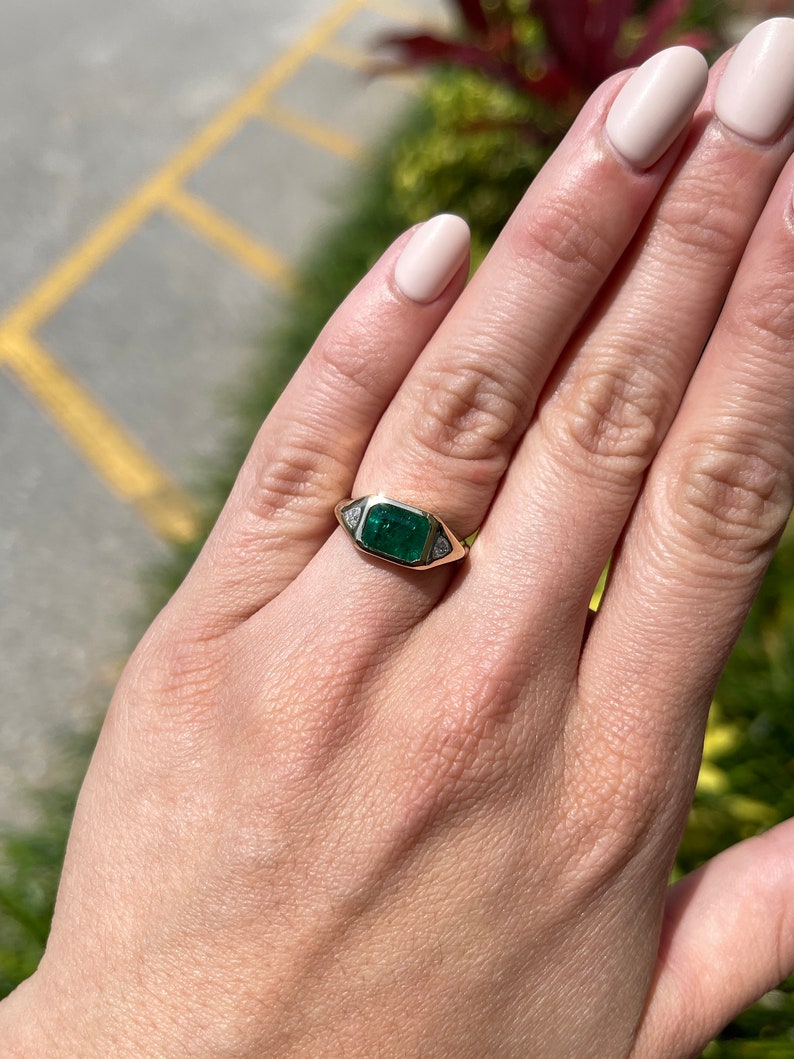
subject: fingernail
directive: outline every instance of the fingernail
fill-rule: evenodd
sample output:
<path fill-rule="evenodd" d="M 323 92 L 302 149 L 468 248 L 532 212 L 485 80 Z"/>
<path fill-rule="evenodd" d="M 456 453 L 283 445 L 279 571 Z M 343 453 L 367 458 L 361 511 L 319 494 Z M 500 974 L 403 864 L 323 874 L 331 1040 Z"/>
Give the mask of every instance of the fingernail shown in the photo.
<path fill-rule="evenodd" d="M 606 120 L 606 132 L 615 149 L 632 164 L 646 169 L 658 161 L 688 124 L 706 88 L 708 77 L 708 66 L 703 56 L 695 49 L 685 46 L 676 46 L 657 53 L 636 70 L 615 99 Z"/>
<path fill-rule="evenodd" d="M 723 73 L 715 97 L 715 114 L 731 130 L 756 142 L 771 142 L 785 130 L 794 113 L 794 18 L 776 18 L 758 25 L 740 42 Z"/>
<path fill-rule="evenodd" d="M 441 214 L 425 222 L 412 237 L 402 252 L 396 264 L 394 276 L 397 287 L 411 300 L 421 303 L 431 303 L 443 292 L 466 258 L 470 243 L 470 232 L 467 223 L 460 217 L 450 214 Z"/>

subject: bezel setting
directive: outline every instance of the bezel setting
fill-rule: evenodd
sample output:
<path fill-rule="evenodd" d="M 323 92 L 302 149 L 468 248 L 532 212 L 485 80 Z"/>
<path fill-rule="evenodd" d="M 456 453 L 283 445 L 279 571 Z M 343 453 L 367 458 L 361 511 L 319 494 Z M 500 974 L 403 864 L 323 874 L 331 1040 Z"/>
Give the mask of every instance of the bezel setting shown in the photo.
<path fill-rule="evenodd" d="M 355 500 L 343 500 L 336 506 L 335 513 L 340 524 L 358 549 L 383 560 L 409 569 L 424 570 L 462 559 L 467 554 L 468 546 L 458 540 L 442 520 L 432 513 L 387 497 L 382 494 L 372 494 Z"/>

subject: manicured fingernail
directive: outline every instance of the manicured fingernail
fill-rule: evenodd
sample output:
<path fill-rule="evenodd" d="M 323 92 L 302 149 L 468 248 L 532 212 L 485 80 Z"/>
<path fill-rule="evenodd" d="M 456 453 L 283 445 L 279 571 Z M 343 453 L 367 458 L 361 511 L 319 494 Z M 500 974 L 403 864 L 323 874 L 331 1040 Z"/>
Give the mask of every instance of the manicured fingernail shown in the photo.
<path fill-rule="evenodd" d="M 740 42 L 723 73 L 715 97 L 715 114 L 731 130 L 755 142 L 771 142 L 783 132 L 794 115 L 794 18 L 775 18 L 757 26 Z"/>
<path fill-rule="evenodd" d="M 424 223 L 413 236 L 404 249 L 397 262 L 394 276 L 396 284 L 405 295 L 412 300 L 421 303 L 431 303 L 443 292 L 466 258 L 470 243 L 470 231 L 465 221 L 456 215 L 441 214 Z"/>
<path fill-rule="evenodd" d="M 706 88 L 708 77 L 708 66 L 703 56 L 692 47 L 676 46 L 657 53 L 640 66 L 622 88 L 612 105 L 606 121 L 606 132 L 616 151 L 638 168 L 649 168 L 662 156 L 688 124 Z"/>

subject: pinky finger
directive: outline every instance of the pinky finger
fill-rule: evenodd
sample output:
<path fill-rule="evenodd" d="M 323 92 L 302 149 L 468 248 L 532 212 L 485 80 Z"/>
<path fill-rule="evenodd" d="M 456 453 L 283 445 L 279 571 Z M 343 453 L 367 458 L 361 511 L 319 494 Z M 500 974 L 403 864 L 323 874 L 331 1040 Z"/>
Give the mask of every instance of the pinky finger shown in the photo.
<path fill-rule="evenodd" d="M 184 636 L 185 622 L 201 637 L 223 634 L 265 605 L 299 574 L 335 527 L 334 505 L 348 494 L 371 434 L 412 365 L 463 289 L 468 271 L 469 230 L 462 218 L 443 214 L 398 239 L 333 315 L 262 427 L 215 528 L 184 585 L 171 604 Z"/>
<path fill-rule="evenodd" d="M 711 860 L 670 888 L 654 983 L 631 1059 L 681 1059 L 699 1054 L 731 1019 L 794 971 L 794 820 L 789 820 L 761 836 L 744 841 Z"/>

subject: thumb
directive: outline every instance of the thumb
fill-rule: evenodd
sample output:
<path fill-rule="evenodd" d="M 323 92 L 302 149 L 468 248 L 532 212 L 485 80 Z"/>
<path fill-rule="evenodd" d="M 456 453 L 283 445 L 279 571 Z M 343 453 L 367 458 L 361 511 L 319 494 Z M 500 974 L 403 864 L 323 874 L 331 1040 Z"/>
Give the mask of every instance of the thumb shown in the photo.
<path fill-rule="evenodd" d="M 794 970 L 794 820 L 788 820 L 764 834 L 745 841 L 723 852 L 670 888 L 667 899 L 658 960 L 646 1010 L 636 1038 L 632 1059 L 680 1059 L 698 1054 L 729 1021 Z"/>

